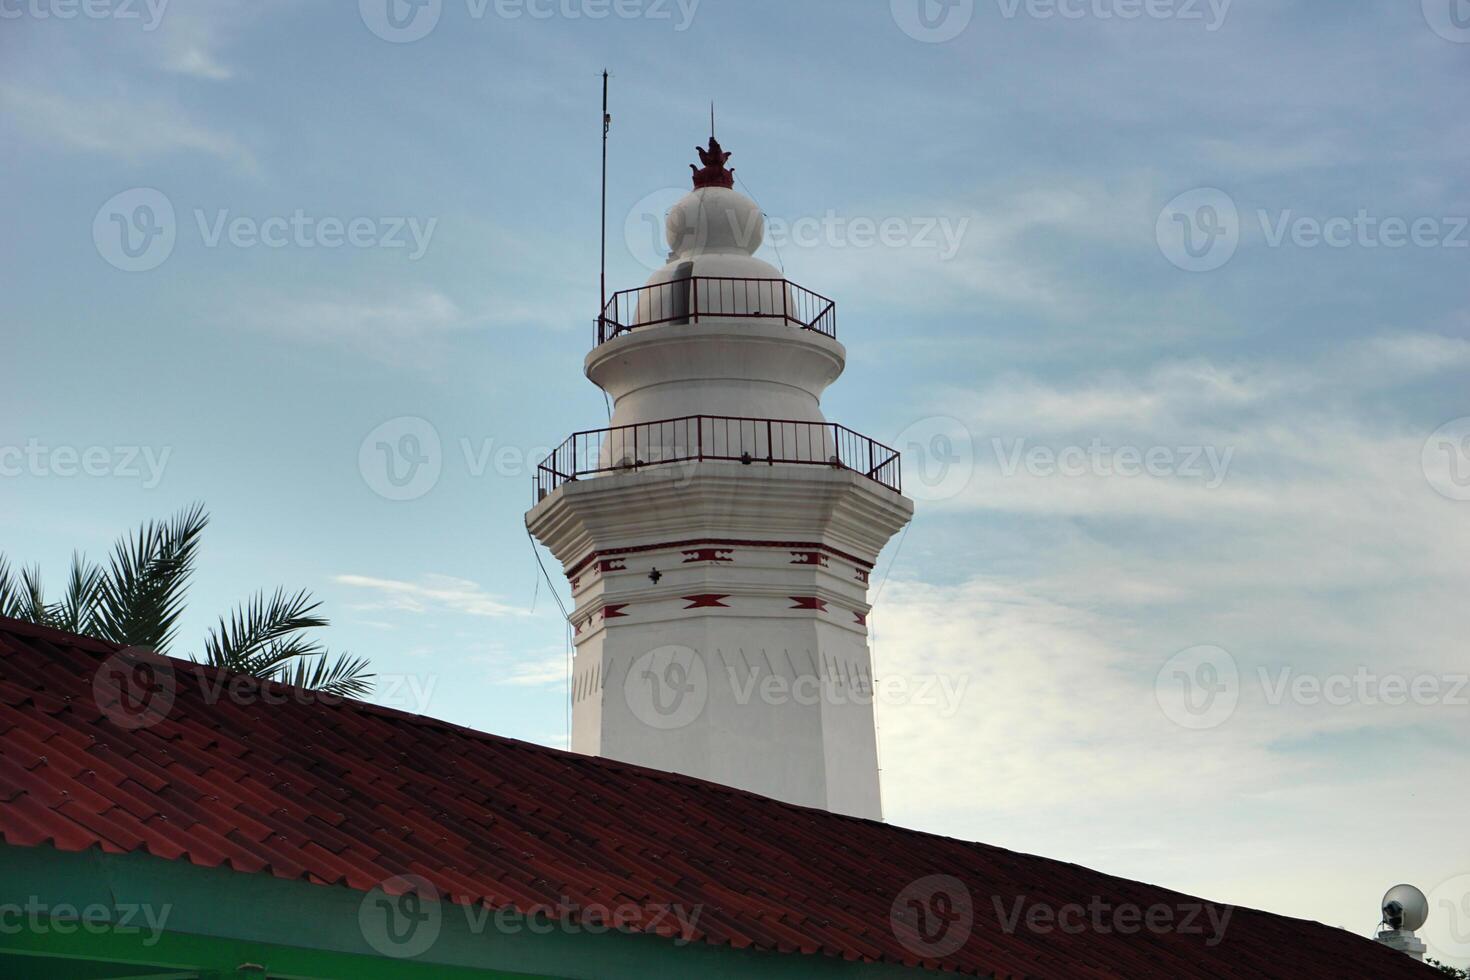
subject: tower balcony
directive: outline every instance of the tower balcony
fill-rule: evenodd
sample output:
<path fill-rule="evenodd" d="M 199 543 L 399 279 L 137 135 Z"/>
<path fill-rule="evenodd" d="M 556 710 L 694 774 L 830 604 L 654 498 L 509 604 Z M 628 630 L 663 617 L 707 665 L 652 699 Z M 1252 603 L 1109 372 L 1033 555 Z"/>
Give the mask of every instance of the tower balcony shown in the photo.
<path fill-rule="evenodd" d="M 814 331 L 836 339 L 835 302 L 787 280 L 778 278 L 747 278 L 687 275 L 683 277 L 618 292 L 609 298 L 598 320 L 597 343 L 602 344 L 625 332 L 654 325 L 698 323 L 703 318 L 742 318 L 784 322 L 796 328 Z"/>
<path fill-rule="evenodd" d="M 700 461 L 728 461 L 754 466 L 813 465 L 853 471 L 897 493 L 901 493 L 900 454 L 889 447 L 836 423 L 701 415 L 689 416 L 579 432 L 570 437 L 537 467 L 535 499 L 539 502 L 565 483 L 609 474 L 634 472 L 649 467 Z"/>

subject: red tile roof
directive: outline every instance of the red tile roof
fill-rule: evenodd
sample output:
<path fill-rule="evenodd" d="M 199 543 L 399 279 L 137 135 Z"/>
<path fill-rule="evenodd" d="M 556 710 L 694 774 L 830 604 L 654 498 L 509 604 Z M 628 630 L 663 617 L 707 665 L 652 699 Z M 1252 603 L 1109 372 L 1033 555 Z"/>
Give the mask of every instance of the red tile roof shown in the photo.
<path fill-rule="evenodd" d="M 0 837 L 11 846 L 127 852 L 365 891 L 396 875 L 420 875 L 449 900 L 533 912 L 563 905 L 700 909 L 695 939 L 711 944 L 924 966 L 980 976 L 1070 978 L 1428 978 L 1436 973 L 1386 948 L 1332 927 L 1236 908 L 1217 942 L 1208 914 L 1227 911 L 1181 894 L 1047 859 L 799 807 L 703 781 L 527 744 L 361 703 L 329 699 L 172 659 L 131 674 L 139 658 L 100 642 L 0 618 Z M 631 928 L 674 936 L 678 923 L 646 911 Z M 1152 909 L 1175 924 L 1150 928 L 1124 917 Z"/>

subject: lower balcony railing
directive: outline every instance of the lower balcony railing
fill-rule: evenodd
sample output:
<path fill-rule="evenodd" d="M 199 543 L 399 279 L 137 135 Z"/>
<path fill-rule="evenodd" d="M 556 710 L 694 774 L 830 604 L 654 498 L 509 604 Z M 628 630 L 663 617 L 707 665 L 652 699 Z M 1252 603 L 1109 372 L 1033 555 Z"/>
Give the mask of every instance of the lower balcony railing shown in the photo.
<path fill-rule="evenodd" d="M 572 435 L 537 467 L 535 496 L 538 501 L 562 485 L 583 478 L 687 461 L 722 460 L 752 465 L 805 464 L 851 470 L 901 493 L 900 453 L 836 423 L 698 415 L 581 432 Z"/>

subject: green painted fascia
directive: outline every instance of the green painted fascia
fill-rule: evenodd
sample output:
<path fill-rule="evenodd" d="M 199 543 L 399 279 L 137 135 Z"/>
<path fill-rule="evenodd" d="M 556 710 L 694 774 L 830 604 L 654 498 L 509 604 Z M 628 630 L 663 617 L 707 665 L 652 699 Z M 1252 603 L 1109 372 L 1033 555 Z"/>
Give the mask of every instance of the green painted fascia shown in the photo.
<path fill-rule="evenodd" d="M 228 977 L 267 976 L 236 971 L 245 962 L 266 966 L 271 977 L 323 980 L 389 977 L 494 980 L 511 977 L 616 980 L 666 976 L 697 976 L 720 980 L 760 976 L 766 980 L 806 977 L 876 980 L 934 975 L 897 965 L 855 963 L 828 956 L 766 953 L 696 942 L 681 944 L 654 936 L 611 931 L 595 934 L 542 919 L 495 915 L 449 903 L 438 903 L 441 926 L 432 946 L 411 960 L 386 956 L 367 941 L 358 919 L 368 893 L 217 868 L 204 868 L 141 854 L 111 855 L 95 850 L 67 854 L 48 847 L 24 848 L 0 845 L 0 911 L 18 906 L 93 908 L 112 928 L 60 934 L 53 928 L 14 930 L 15 917 L 0 916 L 0 953 L 74 958 L 79 970 L 86 959 L 145 968 L 152 974 L 183 971 L 186 976 L 221 971 Z M 78 973 L 74 977 L 138 975 Z M 153 924 L 135 911 L 151 911 Z"/>
<path fill-rule="evenodd" d="M 85 978 L 138 978 L 210 976 L 280 980 L 333 980 L 337 978 L 376 980 L 529 980 L 527 974 L 455 967 L 195 935 L 167 931 L 156 939 L 114 930 L 103 932 L 25 932 L 0 937 L 0 967 L 7 962 L 36 964 L 37 969 L 14 975 L 45 977 L 49 980 L 81 980 Z M 269 972 L 240 969 L 249 963 L 267 968 Z"/>

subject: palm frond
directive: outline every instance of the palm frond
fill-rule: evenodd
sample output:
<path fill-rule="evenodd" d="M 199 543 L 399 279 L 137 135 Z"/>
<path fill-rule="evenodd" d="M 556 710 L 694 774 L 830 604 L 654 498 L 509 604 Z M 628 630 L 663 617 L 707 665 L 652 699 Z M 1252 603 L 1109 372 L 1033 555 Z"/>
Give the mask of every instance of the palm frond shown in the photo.
<path fill-rule="evenodd" d="M 79 634 L 90 634 L 93 629 L 99 589 L 102 573 L 99 567 L 87 562 L 80 553 L 74 552 L 63 599 L 50 610 L 54 625 L 60 629 Z"/>
<path fill-rule="evenodd" d="M 45 602 L 43 585 L 39 565 L 22 568 L 20 579 L 19 602 L 17 618 L 43 625 L 51 625 L 52 621 Z"/>
<path fill-rule="evenodd" d="M 370 664 L 365 658 L 348 656 L 345 652 L 334 657 L 324 650 L 318 656 L 298 656 L 292 666 L 281 665 L 271 678 L 303 688 L 344 697 L 365 697 L 372 692 L 374 675 L 366 672 Z"/>
<path fill-rule="evenodd" d="M 222 617 L 217 628 L 211 628 L 205 644 L 205 661 L 213 666 L 261 675 L 281 662 L 271 651 L 275 648 L 286 647 L 285 658 L 319 652 L 316 645 L 291 635 L 306 629 L 328 625 L 325 618 L 315 614 L 320 605 L 306 590 L 290 594 L 279 588 L 268 598 L 261 591 L 233 612 L 228 620 Z"/>
<path fill-rule="evenodd" d="M 297 658 L 318 656 L 326 652 L 324 647 L 317 641 L 303 636 L 294 636 L 270 644 L 243 661 L 238 669 L 262 677 L 271 677 L 284 665 Z"/>
<path fill-rule="evenodd" d="M 19 595 L 9 562 L 5 555 L 0 554 L 0 616 L 11 618 L 20 618 L 19 613 L 20 604 Z"/>
<path fill-rule="evenodd" d="M 95 617 L 96 634 L 115 643 L 145 647 L 164 654 L 173 640 L 197 554 L 200 537 L 209 520 L 201 504 L 193 504 L 166 523 L 149 521 L 140 527 L 135 538 L 124 537 L 116 543 L 110 564 L 98 583 Z"/>

